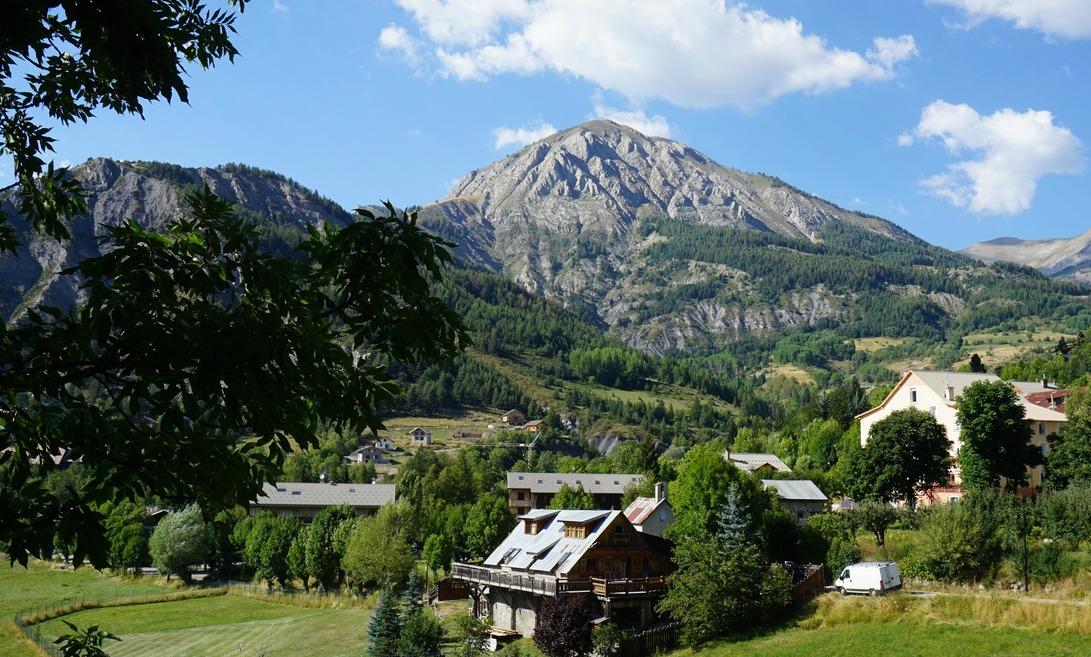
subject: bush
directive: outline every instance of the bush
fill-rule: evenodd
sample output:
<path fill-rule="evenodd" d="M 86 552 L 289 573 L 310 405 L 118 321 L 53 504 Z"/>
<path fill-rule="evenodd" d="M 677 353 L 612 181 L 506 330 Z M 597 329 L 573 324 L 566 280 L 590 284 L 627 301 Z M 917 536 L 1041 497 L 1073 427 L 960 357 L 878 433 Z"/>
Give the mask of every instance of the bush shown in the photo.
<path fill-rule="evenodd" d="M 908 576 L 952 582 L 966 582 L 983 580 L 995 574 L 1003 558 L 1003 539 L 1000 524 L 994 514 L 982 505 L 975 505 L 968 501 L 936 508 L 928 516 L 922 527 L 921 541 L 911 549 L 910 553 L 903 561 L 902 571 Z"/>

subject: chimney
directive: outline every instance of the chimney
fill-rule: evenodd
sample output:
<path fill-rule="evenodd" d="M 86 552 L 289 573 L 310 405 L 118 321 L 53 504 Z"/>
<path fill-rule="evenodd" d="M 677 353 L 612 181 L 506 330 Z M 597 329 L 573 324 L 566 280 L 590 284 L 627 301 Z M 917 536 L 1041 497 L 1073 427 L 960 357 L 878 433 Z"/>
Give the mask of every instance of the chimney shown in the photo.
<path fill-rule="evenodd" d="M 955 394 L 955 390 L 953 386 L 947 383 L 945 389 L 945 396 L 947 401 L 954 401 Z"/>
<path fill-rule="evenodd" d="M 1049 388 L 1048 381 L 1048 380 L 1044 375 L 1041 380 L 1041 384 L 1043 388 Z"/>
<path fill-rule="evenodd" d="M 655 502 L 657 503 L 662 501 L 666 499 L 667 495 L 666 484 L 665 482 L 656 482 L 655 487 Z"/>

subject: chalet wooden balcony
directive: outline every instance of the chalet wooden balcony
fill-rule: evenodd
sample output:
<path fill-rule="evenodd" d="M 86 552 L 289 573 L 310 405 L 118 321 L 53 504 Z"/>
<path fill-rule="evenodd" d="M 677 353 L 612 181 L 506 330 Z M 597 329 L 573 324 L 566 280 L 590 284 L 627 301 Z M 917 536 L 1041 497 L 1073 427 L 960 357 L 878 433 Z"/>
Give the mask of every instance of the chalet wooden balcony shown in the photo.
<path fill-rule="evenodd" d="M 552 596 L 565 593 L 590 593 L 603 598 L 628 597 L 636 597 L 660 594 L 666 591 L 666 582 L 664 577 L 647 577 L 627 579 L 611 579 L 594 577 L 572 578 L 558 578 L 551 575 L 508 572 L 492 568 L 459 563 L 454 563 L 451 574 L 452 578 L 473 582 L 479 584 Z"/>
<path fill-rule="evenodd" d="M 553 596 L 557 594 L 557 578 L 552 575 L 539 575 L 527 573 L 515 573 L 491 568 L 455 562 L 452 567 L 451 578 L 472 582 L 478 584 L 528 592 L 542 595 Z"/>

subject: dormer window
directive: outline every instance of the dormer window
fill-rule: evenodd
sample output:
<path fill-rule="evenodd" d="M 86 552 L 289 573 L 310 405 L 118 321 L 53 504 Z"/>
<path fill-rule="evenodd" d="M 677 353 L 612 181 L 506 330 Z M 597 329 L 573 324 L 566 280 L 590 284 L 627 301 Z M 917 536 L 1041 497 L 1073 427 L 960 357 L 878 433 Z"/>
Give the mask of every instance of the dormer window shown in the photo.
<path fill-rule="evenodd" d="M 566 522 L 564 524 L 564 534 L 565 538 L 578 539 L 582 539 L 586 538 L 586 525 L 582 523 Z"/>
<path fill-rule="evenodd" d="M 524 532 L 527 534 L 534 535 L 538 534 L 541 528 L 540 522 L 534 519 L 529 518 L 524 520 Z"/>

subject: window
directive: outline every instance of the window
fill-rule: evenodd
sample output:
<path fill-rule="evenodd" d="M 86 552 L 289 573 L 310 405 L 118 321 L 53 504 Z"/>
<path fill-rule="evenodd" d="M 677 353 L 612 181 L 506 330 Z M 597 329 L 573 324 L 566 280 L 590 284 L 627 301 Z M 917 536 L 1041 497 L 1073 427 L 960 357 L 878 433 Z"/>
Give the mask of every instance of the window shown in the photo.
<path fill-rule="evenodd" d="M 586 528 L 584 525 L 575 523 L 565 523 L 564 530 L 564 534 L 565 538 L 582 539 L 586 538 Z"/>
<path fill-rule="evenodd" d="M 630 540 L 630 535 L 628 527 L 618 526 L 613 529 L 613 545 L 628 545 Z"/>
<path fill-rule="evenodd" d="M 930 406 L 929 408 L 929 412 L 934 418 L 936 415 L 937 410 L 936 406 Z"/>
<path fill-rule="evenodd" d="M 659 521 L 661 522 L 665 522 L 666 520 L 666 514 L 665 510 L 660 510 L 659 515 Z"/>
<path fill-rule="evenodd" d="M 521 491 L 517 493 L 517 500 L 520 501 L 524 501 L 525 499 L 525 493 Z"/>
<path fill-rule="evenodd" d="M 584 562 L 584 566 L 585 572 L 591 573 L 597 571 L 597 560 L 593 558 L 589 558 Z"/>
<path fill-rule="evenodd" d="M 915 388 L 911 388 L 909 392 L 910 399 L 910 403 L 917 403 L 917 391 Z"/>
<path fill-rule="evenodd" d="M 1038 434 L 1041 435 L 1045 435 L 1046 431 L 1046 427 L 1045 423 L 1038 423 Z"/>

